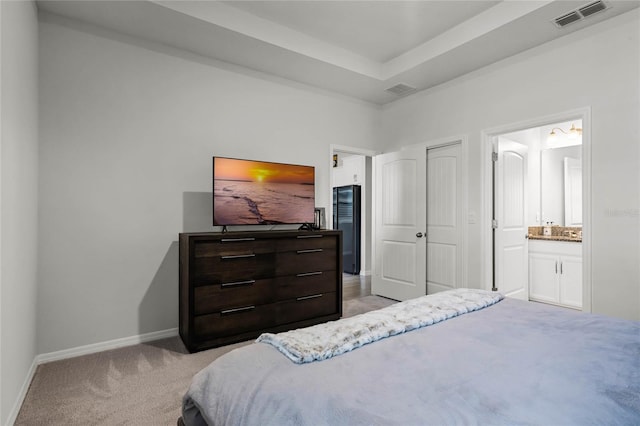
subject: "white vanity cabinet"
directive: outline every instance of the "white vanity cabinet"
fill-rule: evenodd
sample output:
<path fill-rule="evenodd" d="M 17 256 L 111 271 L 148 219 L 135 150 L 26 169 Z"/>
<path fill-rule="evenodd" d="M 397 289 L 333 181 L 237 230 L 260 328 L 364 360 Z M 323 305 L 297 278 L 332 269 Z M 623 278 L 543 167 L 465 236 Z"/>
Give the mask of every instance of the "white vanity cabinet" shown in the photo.
<path fill-rule="evenodd" d="M 576 242 L 529 240 L 529 299 L 536 301 L 554 304 L 577 309 L 582 309 L 582 243 Z"/>

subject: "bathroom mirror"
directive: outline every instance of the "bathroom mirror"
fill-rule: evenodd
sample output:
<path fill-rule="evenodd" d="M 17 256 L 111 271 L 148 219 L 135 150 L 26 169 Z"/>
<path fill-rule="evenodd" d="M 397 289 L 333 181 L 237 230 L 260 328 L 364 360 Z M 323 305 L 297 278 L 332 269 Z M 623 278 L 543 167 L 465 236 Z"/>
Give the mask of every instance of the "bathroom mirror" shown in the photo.
<path fill-rule="evenodd" d="M 541 151 L 541 161 L 540 165 L 541 179 L 540 185 L 541 193 L 541 226 L 552 221 L 554 225 L 567 226 L 582 226 L 582 149 L 581 145 L 566 147 L 545 149 Z"/>

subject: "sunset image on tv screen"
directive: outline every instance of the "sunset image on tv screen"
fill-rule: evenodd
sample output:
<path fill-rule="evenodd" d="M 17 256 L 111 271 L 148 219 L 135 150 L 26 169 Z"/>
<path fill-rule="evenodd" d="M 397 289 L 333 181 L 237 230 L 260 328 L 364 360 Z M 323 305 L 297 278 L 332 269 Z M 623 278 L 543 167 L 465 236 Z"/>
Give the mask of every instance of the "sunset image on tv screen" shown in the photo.
<path fill-rule="evenodd" d="M 213 167 L 214 225 L 271 224 L 283 224 L 312 223 L 314 219 L 315 198 L 314 179 L 314 167 L 295 165 L 215 157 Z"/>

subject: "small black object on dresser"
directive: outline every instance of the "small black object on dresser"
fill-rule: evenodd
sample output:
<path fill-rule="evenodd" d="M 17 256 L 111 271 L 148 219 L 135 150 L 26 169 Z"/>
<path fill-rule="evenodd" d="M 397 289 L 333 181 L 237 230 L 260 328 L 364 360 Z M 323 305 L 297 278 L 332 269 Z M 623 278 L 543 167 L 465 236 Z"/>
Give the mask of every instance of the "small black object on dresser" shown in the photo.
<path fill-rule="evenodd" d="M 180 335 L 188 350 L 192 352 L 255 338 L 264 332 L 279 332 L 337 319 L 342 316 L 342 232 L 333 230 L 316 231 L 272 231 L 217 233 L 180 233 L 179 238 L 180 250 L 179 329 Z"/>

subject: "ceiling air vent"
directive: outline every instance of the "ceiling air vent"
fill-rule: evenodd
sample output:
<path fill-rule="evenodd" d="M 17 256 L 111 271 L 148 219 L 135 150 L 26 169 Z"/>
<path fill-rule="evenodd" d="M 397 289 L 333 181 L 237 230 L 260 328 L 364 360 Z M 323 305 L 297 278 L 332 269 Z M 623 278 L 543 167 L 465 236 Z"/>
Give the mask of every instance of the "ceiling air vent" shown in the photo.
<path fill-rule="evenodd" d="M 555 19 L 555 22 L 558 27 L 564 27 L 564 26 L 577 21 L 581 20 L 583 18 L 575 11 L 574 11 Z"/>
<path fill-rule="evenodd" d="M 579 13 L 584 17 L 587 17 L 601 11 L 606 9 L 606 5 L 601 1 L 597 1 L 592 3 L 578 9 Z"/>
<path fill-rule="evenodd" d="M 554 19 L 554 23 L 559 27 L 563 27 L 574 22 L 579 21 L 594 14 L 604 10 L 609 6 L 601 0 L 599 0 L 588 4 L 580 8 Z"/>
<path fill-rule="evenodd" d="M 398 96 L 403 96 L 416 91 L 416 88 L 403 83 L 399 83 L 389 88 L 385 89 L 385 91 L 392 93 Z"/>

